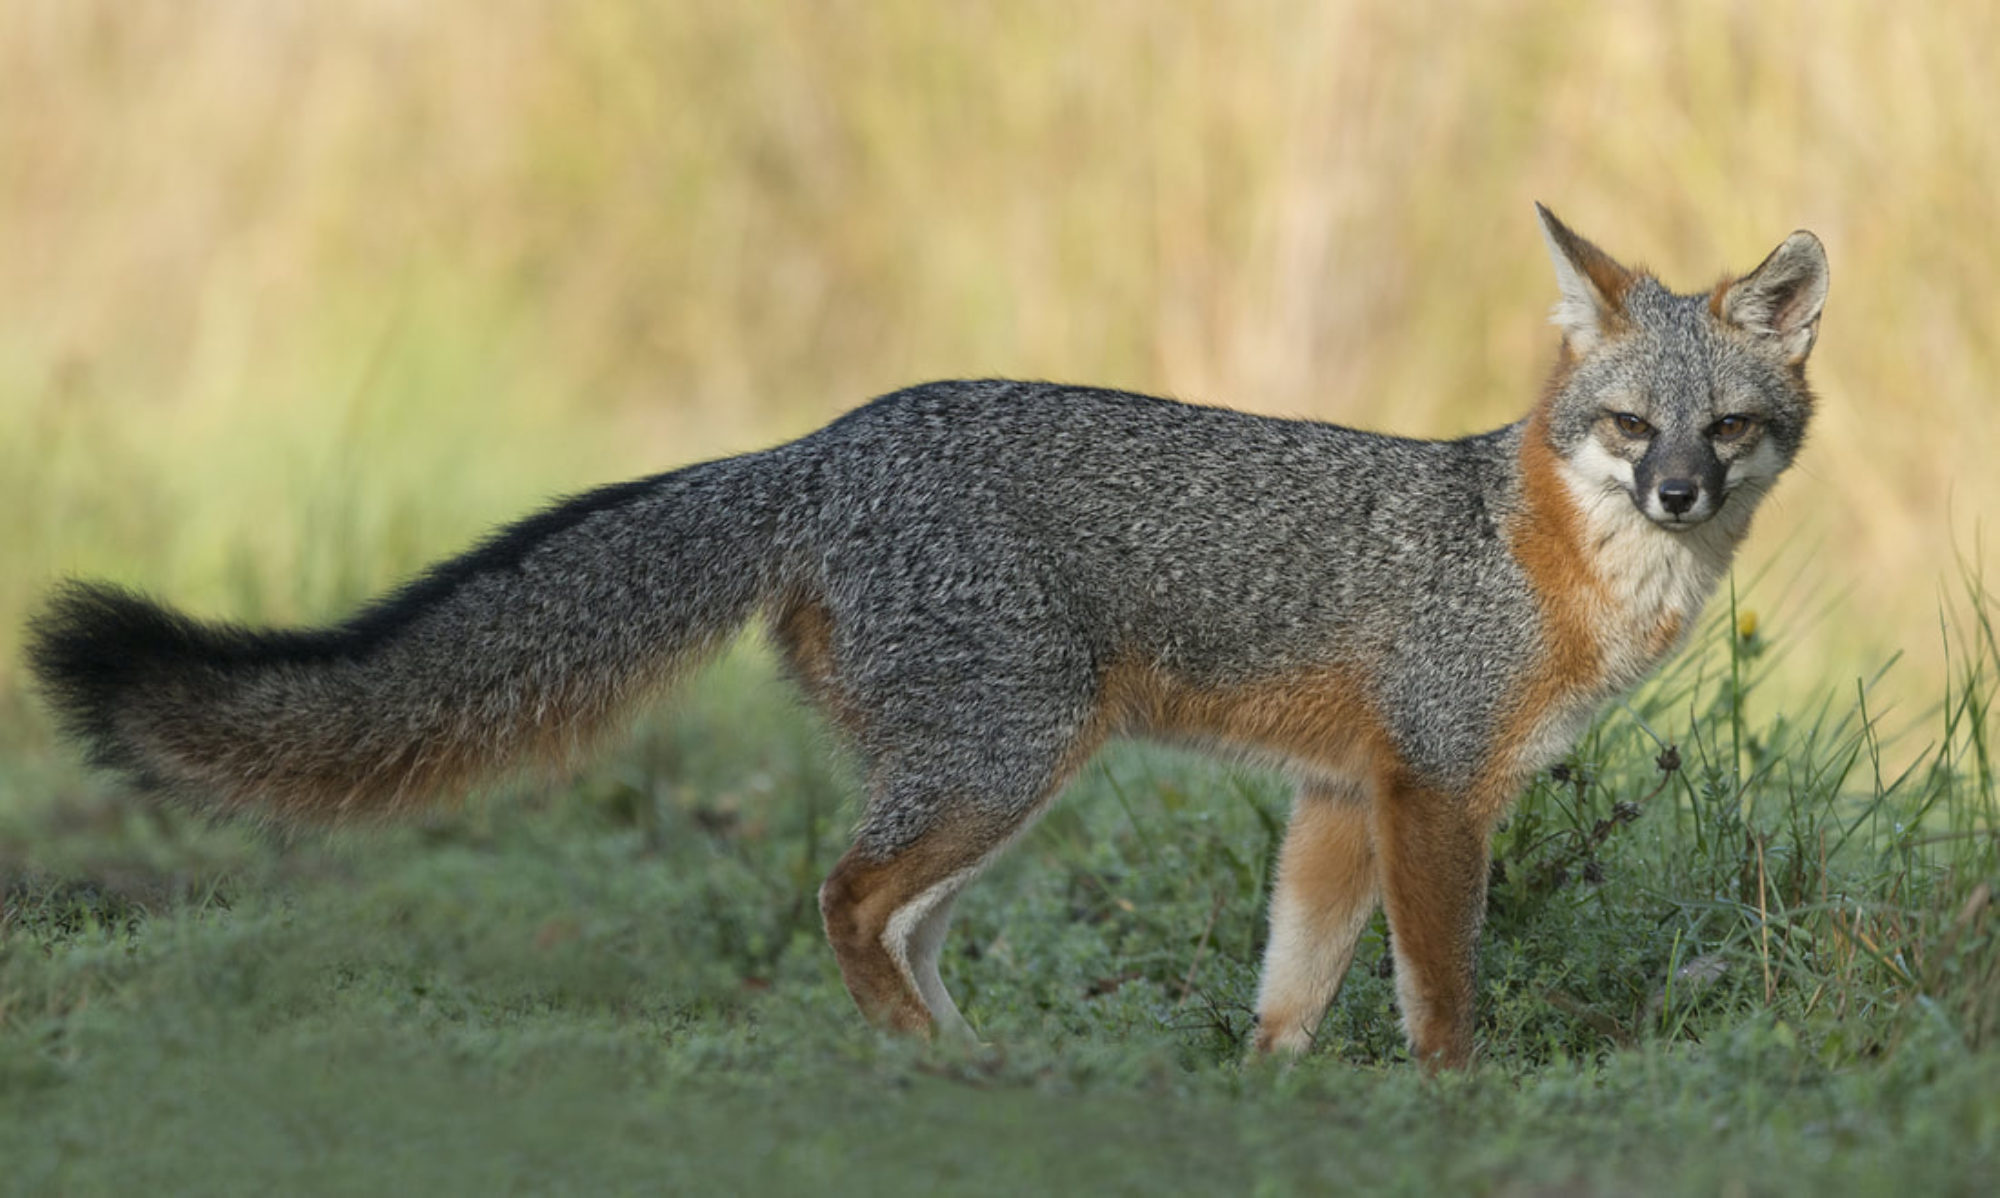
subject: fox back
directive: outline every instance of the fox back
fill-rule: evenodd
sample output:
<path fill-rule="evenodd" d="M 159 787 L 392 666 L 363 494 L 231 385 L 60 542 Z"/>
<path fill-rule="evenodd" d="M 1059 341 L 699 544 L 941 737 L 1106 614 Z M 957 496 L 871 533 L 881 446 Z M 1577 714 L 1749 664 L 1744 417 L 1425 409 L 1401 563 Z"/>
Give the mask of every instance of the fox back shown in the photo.
<path fill-rule="evenodd" d="M 59 717 L 97 759 L 156 791 L 211 807 L 317 820 L 395 813 L 522 762 L 566 760 L 642 696 L 683 673 L 759 611 L 770 624 L 789 672 L 857 749 L 868 793 L 853 845 L 821 888 L 821 910 L 846 983 L 863 1012 L 894 1028 L 969 1032 L 937 975 L 953 899 L 1034 818 L 1107 737 L 1142 735 L 1214 747 L 1290 770 L 1300 789 L 1280 863 L 1259 1013 L 1261 1050 L 1305 1048 L 1377 903 L 1387 906 L 1412 1052 L 1433 1067 L 1470 1056 L 1473 966 L 1491 825 L 1533 773 L 1561 755 L 1607 698 L 1632 685 L 1678 645 L 1728 565 L 1762 495 L 1798 452 L 1813 402 L 1802 375 L 1827 287 L 1824 255 L 1810 234 L 1794 234 L 1751 274 L 1688 297 L 1621 266 L 1541 210 L 1558 284 L 1562 349 L 1542 400 L 1517 424 L 1457 441 L 1422 441 L 1093 389 L 1010 382 L 939 382 L 881 398 L 797 442 L 592 492 L 529 518 L 330 629 L 273 632 L 202 623 L 112 586 L 68 583 L 30 630 L 30 661 Z"/>

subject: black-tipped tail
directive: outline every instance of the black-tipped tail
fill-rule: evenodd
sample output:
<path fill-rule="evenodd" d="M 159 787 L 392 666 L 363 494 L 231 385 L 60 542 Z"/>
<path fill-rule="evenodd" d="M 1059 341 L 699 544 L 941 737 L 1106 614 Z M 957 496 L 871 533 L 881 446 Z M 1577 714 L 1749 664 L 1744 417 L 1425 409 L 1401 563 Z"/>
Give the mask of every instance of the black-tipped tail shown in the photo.
<path fill-rule="evenodd" d="M 208 807 L 318 821 L 393 813 L 455 793 L 521 763 L 562 761 L 643 696 L 718 645 L 743 622 L 772 587 L 775 508 L 786 479 L 771 455 L 751 455 L 594 491 L 519 522 L 330 628 L 265 631 L 194 620 L 114 585 L 64 583 L 29 627 L 27 660 L 65 732 L 83 742 L 93 763 L 125 772 L 140 785 Z"/>
<path fill-rule="evenodd" d="M 144 776 L 143 763 L 132 744 L 120 735 L 117 714 L 133 693 L 163 670 L 195 669 L 236 656 L 231 634 L 246 635 L 240 630 L 210 628 L 124 588 L 109 584 L 71 580 L 60 585 L 43 611 L 28 625 L 26 657 L 40 692 L 50 706 L 63 732 L 85 746 L 91 764 Z"/>

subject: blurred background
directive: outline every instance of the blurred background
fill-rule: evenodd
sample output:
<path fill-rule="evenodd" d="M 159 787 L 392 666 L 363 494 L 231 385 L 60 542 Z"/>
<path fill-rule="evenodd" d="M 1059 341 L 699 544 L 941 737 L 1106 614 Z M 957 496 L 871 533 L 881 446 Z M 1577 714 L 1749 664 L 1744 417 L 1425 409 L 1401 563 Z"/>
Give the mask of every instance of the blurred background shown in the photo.
<path fill-rule="evenodd" d="M 2000 376 L 2000 88 L 1995 4 L 1378 2 L 1052 3 L 430 0 L 10 0 L 0 17 L 0 740 L 45 747 L 48 726 L 21 688 L 20 623 L 58 575 L 106 575 L 208 614 L 276 622 L 325 618 L 555 493 L 792 438 L 878 393 L 926 378 L 996 374 L 1095 383 L 1439 438 L 1489 428 L 1526 411 L 1553 356 L 1552 283 L 1530 204 L 1540 199 L 1612 252 L 1689 291 L 1751 266 L 1795 227 L 1825 239 L 1835 279 L 1811 373 L 1823 402 L 1807 454 L 1767 507 L 1737 572 L 1785 657 L 1780 689 L 1845 693 L 1901 650 L 1884 688 L 1912 719 L 1940 696 L 1941 628 L 2000 491 L 1993 409 Z"/>

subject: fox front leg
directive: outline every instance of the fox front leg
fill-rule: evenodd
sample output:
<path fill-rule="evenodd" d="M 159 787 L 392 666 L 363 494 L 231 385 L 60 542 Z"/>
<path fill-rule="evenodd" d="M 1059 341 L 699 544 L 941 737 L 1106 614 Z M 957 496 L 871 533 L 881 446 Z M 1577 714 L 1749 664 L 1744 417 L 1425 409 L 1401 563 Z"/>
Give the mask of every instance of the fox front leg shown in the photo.
<path fill-rule="evenodd" d="M 1490 824 L 1477 818 L 1460 798 L 1398 774 L 1379 784 L 1372 827 L 1394 954 L 1398 998 L 1413 1057 L 1429 1071 L 1467 1066 L 1473 1057 L 1474 989 L 1477 941 L 1484 914 L 1488 875 Z"/>
<path fill-rule="evenodd" d="M 1369 797 L 1364 788 L 1307 785 L 1297 795 L 1282 851 L 1270 914 L 1270 930 L 1257 1008 L 1258 1023 L 1254 1052 L 1298 1055 L 1311 1047 L 1316 1030 L 1350 966 L 1357 943 L 1377 905 L 1379 888 Z"/>

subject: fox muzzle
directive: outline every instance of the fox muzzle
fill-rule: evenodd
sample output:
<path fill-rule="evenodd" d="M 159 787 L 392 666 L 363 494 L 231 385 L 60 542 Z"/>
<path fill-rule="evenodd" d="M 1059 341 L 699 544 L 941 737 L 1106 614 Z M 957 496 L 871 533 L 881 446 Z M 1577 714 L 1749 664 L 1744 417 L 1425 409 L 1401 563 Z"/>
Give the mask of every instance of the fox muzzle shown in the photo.
<path fill-rule="evenodd" d="M 1725 472 L 1723 463 L 1704 440 L 1680 441 L 1663 436 L 1656 439 L 1634 467 L 1634 501 L 1648 518 L 1670 531 L 1692 527 L 1712 517 L 1721 506 Z"/>

